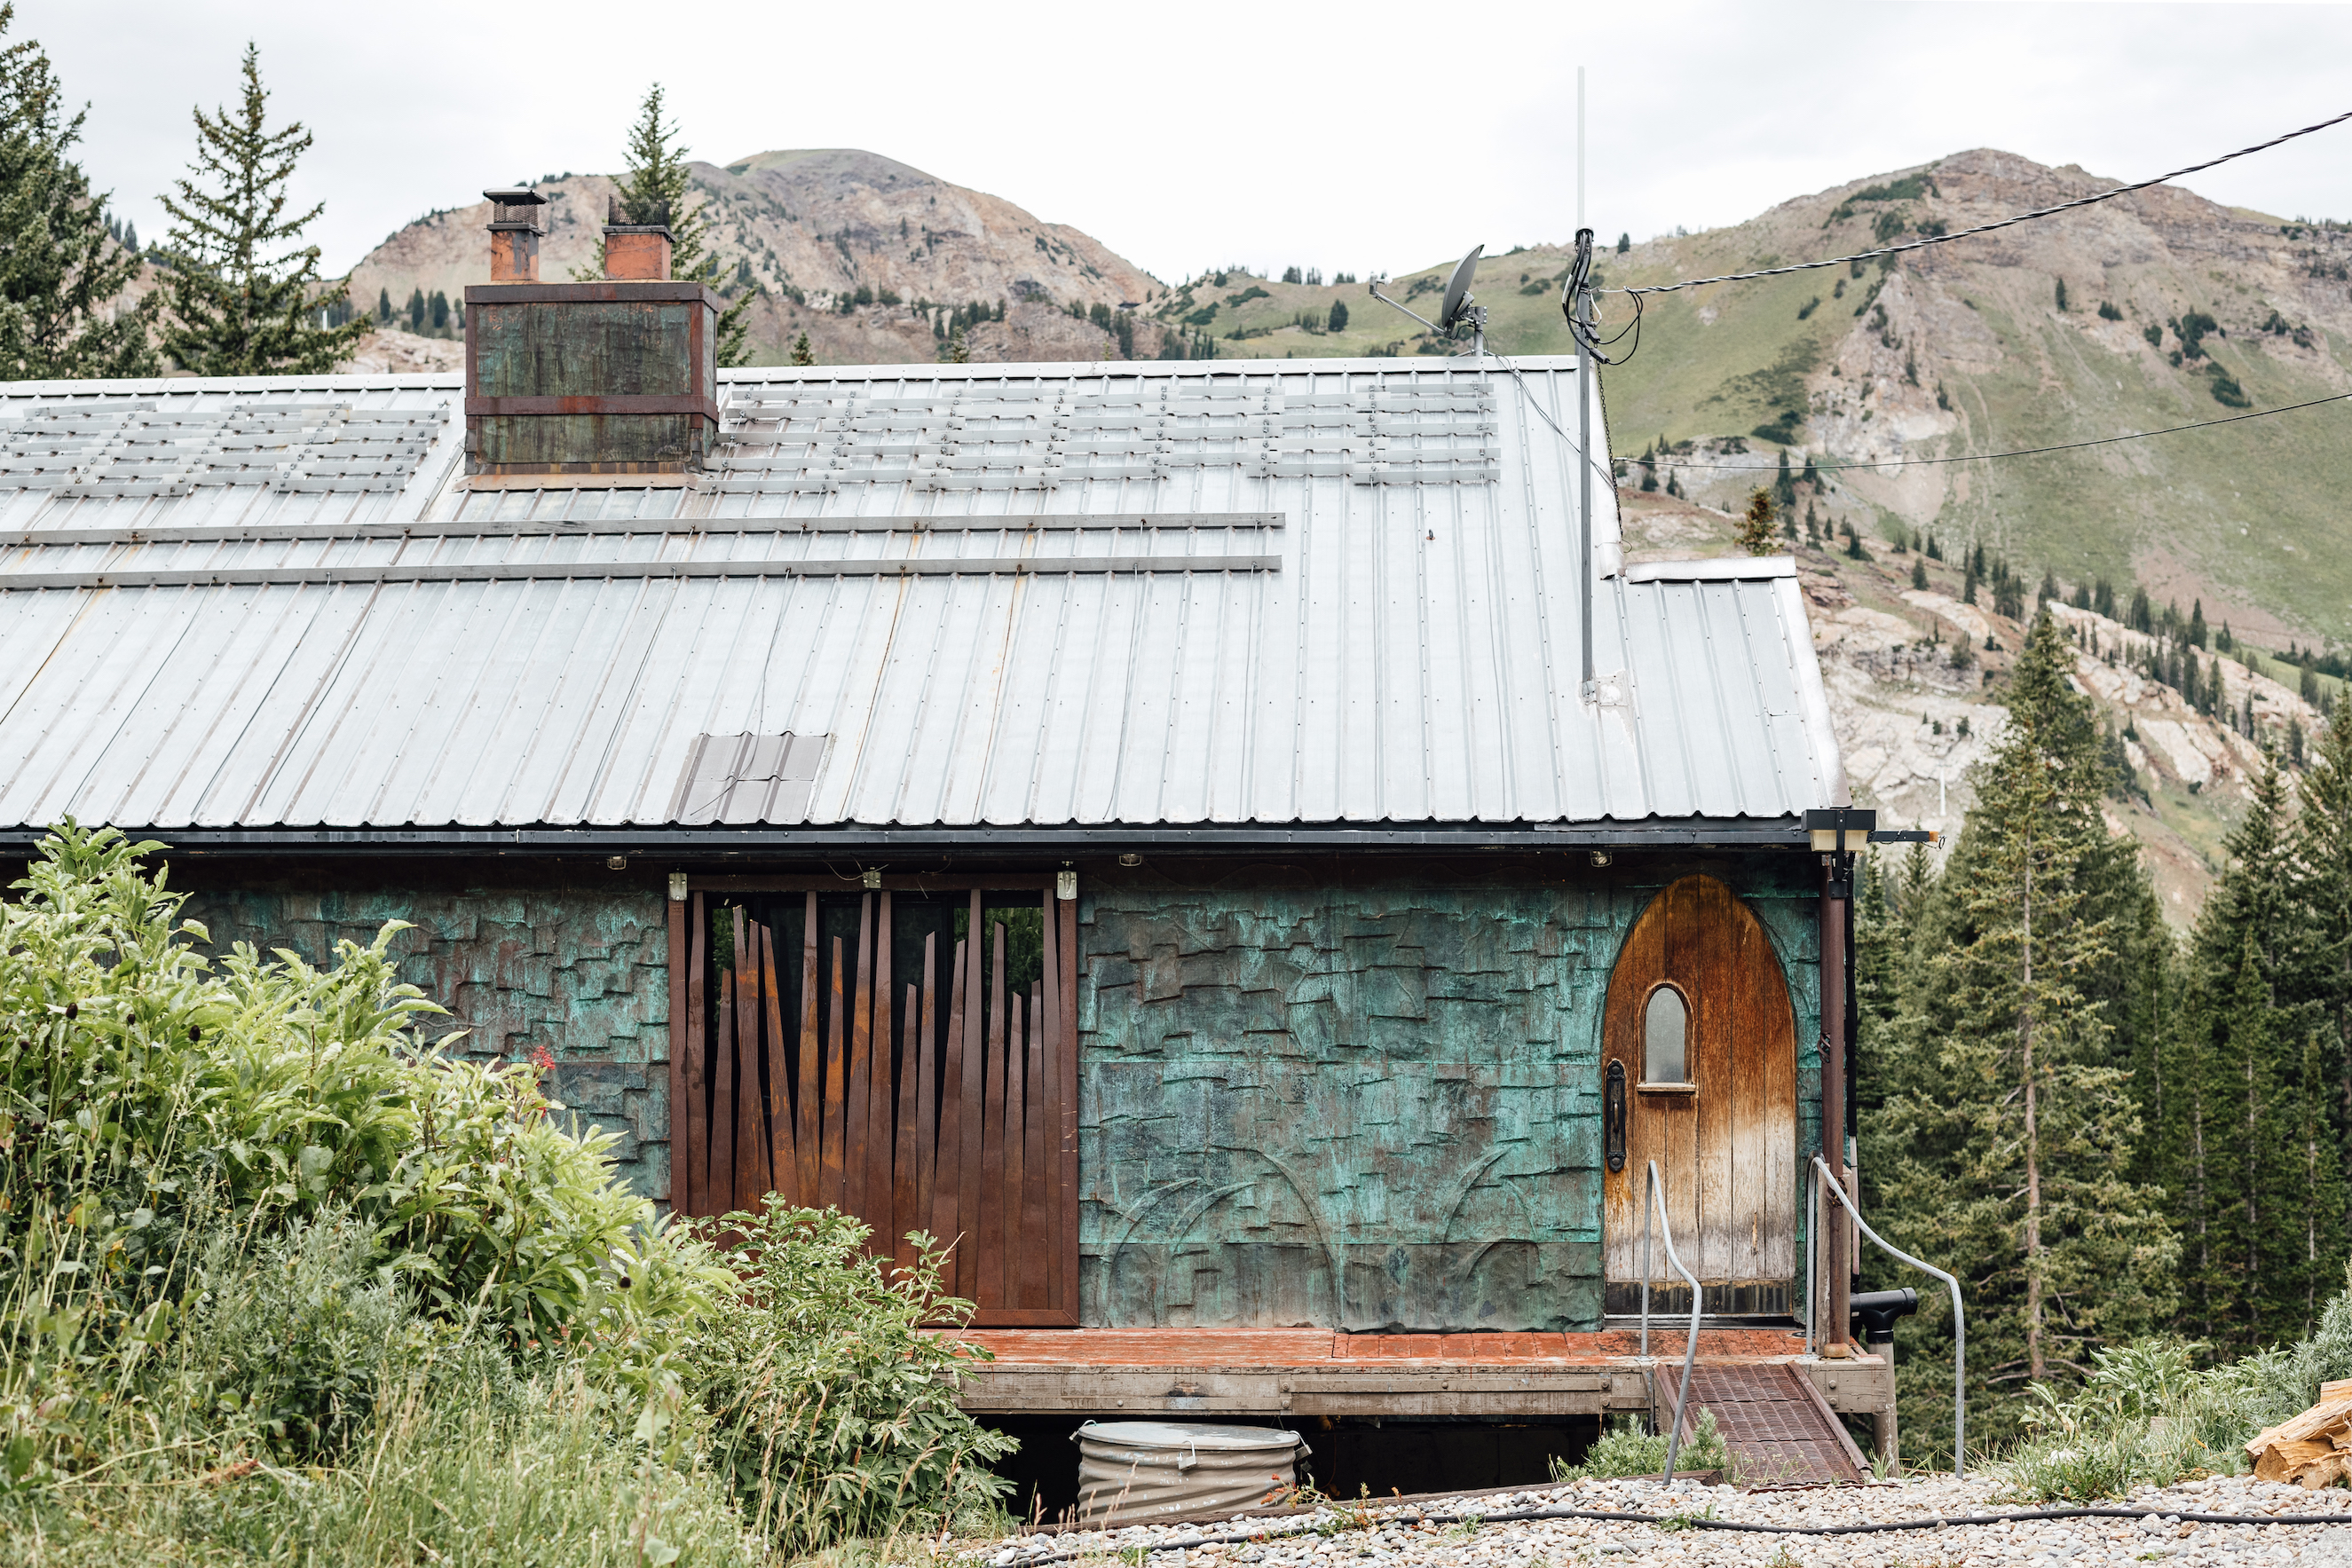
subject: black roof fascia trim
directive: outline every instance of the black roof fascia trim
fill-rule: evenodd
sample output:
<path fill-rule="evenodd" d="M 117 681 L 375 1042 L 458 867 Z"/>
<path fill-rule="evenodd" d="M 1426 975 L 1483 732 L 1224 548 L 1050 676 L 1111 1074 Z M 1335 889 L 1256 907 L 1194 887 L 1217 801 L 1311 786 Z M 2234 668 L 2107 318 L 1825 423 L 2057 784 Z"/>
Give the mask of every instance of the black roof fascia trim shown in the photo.
<path fill-rule="evenodd" d="M 1480 852 L 1528 852 L 1644 849 L 1806 850 L 1811 845 L 1799 818 L 1658 821 L 1496 826 L 1083 827 L 832 828 L 698 827 L 301 829 L 125 829 L 131 840 L 159 839 L 175 852 L 250 853 L 595 855 L 662 853 L 700 861 L 890 852 L 1070 856 L 1130 852 L 1210 853 L 1291 850 L 1404 853 Z M 47 830 L 0 830 L 0 852 L 29 852 Z"/>

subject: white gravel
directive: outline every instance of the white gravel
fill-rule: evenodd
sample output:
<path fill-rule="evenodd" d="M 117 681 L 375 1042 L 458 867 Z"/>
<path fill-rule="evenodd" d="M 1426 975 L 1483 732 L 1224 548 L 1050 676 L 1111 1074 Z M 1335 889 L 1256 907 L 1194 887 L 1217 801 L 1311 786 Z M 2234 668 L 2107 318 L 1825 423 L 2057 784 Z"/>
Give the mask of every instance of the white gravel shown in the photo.
<path fill-rule="evenodd" d="M 2025 1521 L 1851 1536 L 1777 1535 L 1579 1519 L 1435 1525 L 1425 1517 L 1559 1507 L 1658 1515 L 1696 1515 L 1752 1523 L 1817 1526 L 2021 1511 L 2032 1505 L 2000 1501 L 2001 1483 L 1993 1477 L 1956 1482 L 1947 1477 L 1864 1487 L 1750 1493 L 1683 1481 L 1670 1490 L 1652 1480 L 1595 1481 L 1476 1499 L 1202 1525 L 1161 1525 L 1012 1537 L 978 1553 L 992 1568 L 1013 1568 L 1057 1552 L 1104 1563 L 1135 1549 L 1184 1538 L 1262 1531 L 1260 1540 L 1150 1552 L 1149 1568 L 1220 1568 L 1242 1563 L 1269 1568 L 1407 1568 L 1418 1564 L 1465 1564 L 1501 1568 L 1568 1568 L 1574 1563 L 1740 1568 L 1970 1568 L 1981 1564 L 2048 1564 L 2052 1568 L 2146 1563 L 2234 1568 L 2261 1564 L 2352 1564 L 2352 1490 L 2309 1490 L 2239 1477 L 2190 1481 L 2100 1504 L 2179 1513 L 2344 1515 L 2343 1525 L 2202 1524 L 2178 1519 Z"/>

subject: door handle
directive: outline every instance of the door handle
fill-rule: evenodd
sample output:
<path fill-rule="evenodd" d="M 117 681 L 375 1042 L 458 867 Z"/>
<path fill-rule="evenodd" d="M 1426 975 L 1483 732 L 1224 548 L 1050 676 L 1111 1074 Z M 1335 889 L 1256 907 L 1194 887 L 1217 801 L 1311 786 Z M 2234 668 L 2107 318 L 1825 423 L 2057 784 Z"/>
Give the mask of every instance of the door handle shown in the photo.
<path fill-rule="evenodd" d="M 1608 1062 L 1604 1081 L 1603 1110 L 1604 1154 L 1608 1168 L 1612 1173 L 1623 1171 L 1626 1162 L 1627 1078 L 1622 1060 L 1612 1060 Z"/>

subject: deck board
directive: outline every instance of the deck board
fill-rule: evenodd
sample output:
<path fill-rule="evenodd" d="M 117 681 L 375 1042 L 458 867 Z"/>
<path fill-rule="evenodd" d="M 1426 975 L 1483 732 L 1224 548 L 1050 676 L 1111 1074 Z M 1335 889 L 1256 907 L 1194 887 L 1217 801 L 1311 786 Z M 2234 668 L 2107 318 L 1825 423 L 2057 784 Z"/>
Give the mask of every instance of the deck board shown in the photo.
<path fill-rule="evenodd" d="M 1475 1366 L 1541 1362 L 1567 1365 L 1608 1366 L 1640 1354 L 1637 1332 L 1387 1334 L 1336 1333 L 1327 1330 L 1066 1329 L 969 1329 L 954 1337 L 990 1351 L 998 1364 L 1075 1366 L 1282 1368 L 1405 1363 Z M 1704 1360 L 1790 1357 L 1801 1351 L 1801 1335 L 1786 1330 L 1711 1329 L 1701 1331 L 1699 1353 Z M 1676 1355 L 1685 1343 L 1684 1335 L 1654 1328 L 1650 1341 L 1653 1355 Z"/>

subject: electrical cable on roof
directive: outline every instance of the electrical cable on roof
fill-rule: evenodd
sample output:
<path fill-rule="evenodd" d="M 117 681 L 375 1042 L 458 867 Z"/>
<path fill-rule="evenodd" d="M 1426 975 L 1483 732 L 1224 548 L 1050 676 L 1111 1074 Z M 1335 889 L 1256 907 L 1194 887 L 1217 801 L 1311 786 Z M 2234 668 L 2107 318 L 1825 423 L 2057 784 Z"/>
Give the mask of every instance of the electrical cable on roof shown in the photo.
<path fill-rule="evenodd" d="M 2352 392 L 2296 403 L 2156 430 L 2026 449 L 1946 456 L 1870 461 L 1814 463 L 1816 471 L 1890 468 L 1915 465 L 1935 465 L 2042 455 L 2094 447 L 2237 423 L 2352 399 Z M 1652 467 L 1779 473 L 1779 465 L 1660 462 L 1647 459 Z"/>
<path fill-rule="evenodd" d="M 1636 298 L 1716 284 L 1753 279 L 1846 265 L 1921 249 L 1932 245 L 1967 238 L 2112 199 L 2208 169 L 2352 120 L 2352 110 L 2288 132 L 2263 142 L 2147 179 L 1945 235 L 1930 235 L 1849 256 L 1652 286 L 1630 286 L 1594 292 L 1623 293 Z"/>

